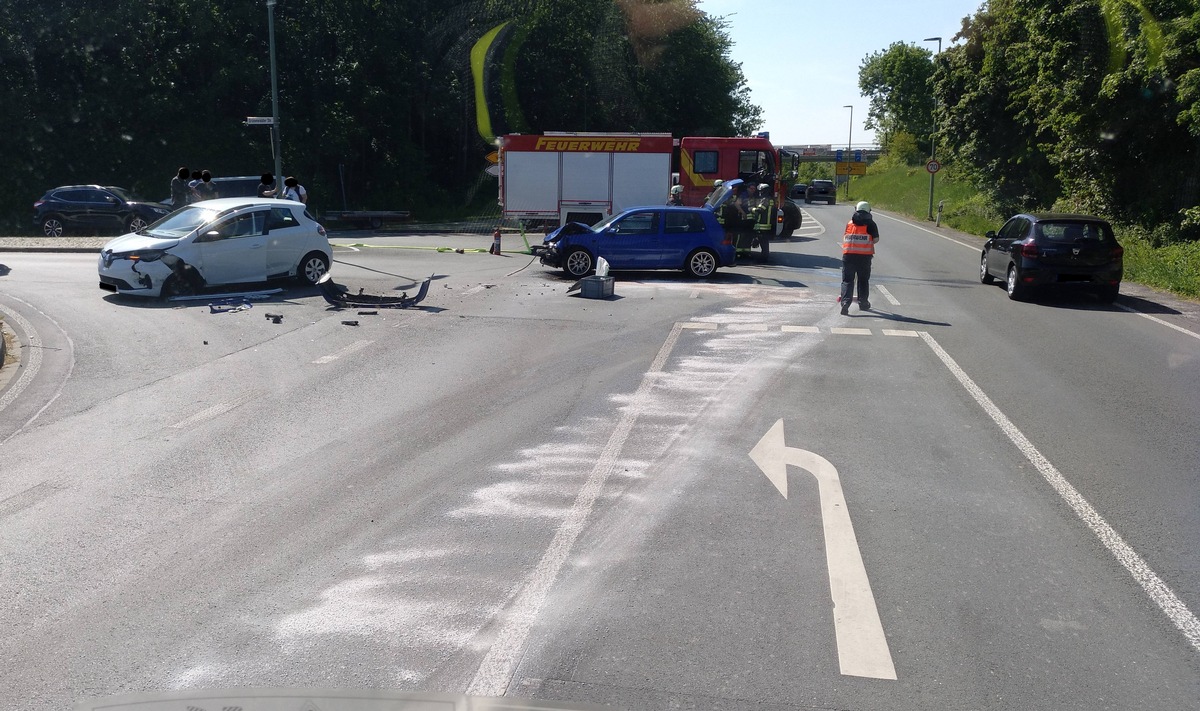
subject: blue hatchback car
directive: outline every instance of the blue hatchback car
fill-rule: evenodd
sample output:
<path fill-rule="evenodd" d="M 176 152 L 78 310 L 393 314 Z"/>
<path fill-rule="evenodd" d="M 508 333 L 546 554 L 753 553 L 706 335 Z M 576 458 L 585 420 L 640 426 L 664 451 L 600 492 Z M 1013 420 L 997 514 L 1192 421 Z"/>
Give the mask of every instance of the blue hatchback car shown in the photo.
<path fill-rule="evenodd" d="M 696 278 L 709 277 L 720 267 L 732 266 L 735 262 L 735 247 L 732 239 L 717 221 L 715 212 L 725 201 L 735 186 L 727 183 L 702 207 L 653 206 L 630 208 L 592 227 L 575 222 L 564 225 L 548 235 L 542 244 L 532 248 L 543 265 L 563 269 L 568 276 L 579 278 L 591 273 L 602 256 L 614 270 L 680 269 Z"/>

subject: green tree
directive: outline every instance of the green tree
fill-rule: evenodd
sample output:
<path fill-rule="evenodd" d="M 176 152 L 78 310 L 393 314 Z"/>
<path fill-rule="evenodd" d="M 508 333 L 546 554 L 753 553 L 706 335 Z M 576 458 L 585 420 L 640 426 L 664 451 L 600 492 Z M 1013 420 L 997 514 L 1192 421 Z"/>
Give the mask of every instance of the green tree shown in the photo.
<path fill-rule="evenodd" d="M 1196 6 L 1185 0 L 994 0 L 965 22 L 957 44 L 942 54 L 936 77 L 936 92 L 943 107 L 939 129 L 945 145 L 961 169 L 993 195 L 1002 210 L 1049 208 L 1056 204 L 1151 226 L 1164 223 L 1179 226 L 1186 211 L 1195 206 L 1200 176 L 1195 158 L 1200 139 L 1193 113 L 1200 95 L 1200 47 Z"/>
<path fill-rule="evenodd" d="M 739 67 L 729 59 L 729 40 L 721 22 L 700 12 L 692 0 L 423 0 L 391 3 L 380 0 L 281 1 L 275 9 L 283 165 L 309 188 L 316 208 L 341 206 L 342 183 L 351 207 L 432 207 L 458 204 L 480 184 L 488 149 L 476 132 L 470 49 L 486 31 L 509 19 L 519 25 L 520 38 L 505 56 L 505 109 L 523 113 L 528 130 L 620 130 L 726 134 L 750 132 L 760 122 Z M 152 200 L 166 195 L 168 182 L 179 166 L 210 169 L 218 175 L 259 174 L 274 165 L 267 129 L 243 126 L 245 116 L 271 114 L 267 10 L 260 0 L 127 0 L 98 4 L 11 0 L 0 5 L 0 146 L 9 168 L 0 178 L 0 219 L 9 229 L 29 223 L 29 205 L 48 187 L 71 183 L 121 184 Z"/>
<path fill-rule="evenodd" d="M 890 136 L 898 132 L 905 132 L 916 137 L 924 153 L 928 155 L 933 127 L 934 95 L 931 79 L 934 71 L 931 51 L 898 41 L 882 51 L 878 51 L 864 58 L 859 70 L 859 86 L 863 96 L 871 99 L 866 126 L 880 132 L 882 144 L 886 146 Z"/>

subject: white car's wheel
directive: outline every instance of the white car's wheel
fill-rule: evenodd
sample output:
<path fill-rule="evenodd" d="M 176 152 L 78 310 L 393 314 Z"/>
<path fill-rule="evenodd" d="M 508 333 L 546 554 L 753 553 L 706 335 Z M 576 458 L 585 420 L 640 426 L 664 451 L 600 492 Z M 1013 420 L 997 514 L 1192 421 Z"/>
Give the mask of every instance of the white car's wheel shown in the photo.
<path fill-rule="evenodd" d="M 320 252 L 311 252 L 302 259 L 297 270 L 297 278 L 304 283 L 312 285 L 316 285 L 321 278 L 329 271 L 329 262 L 327 256 Z"/>

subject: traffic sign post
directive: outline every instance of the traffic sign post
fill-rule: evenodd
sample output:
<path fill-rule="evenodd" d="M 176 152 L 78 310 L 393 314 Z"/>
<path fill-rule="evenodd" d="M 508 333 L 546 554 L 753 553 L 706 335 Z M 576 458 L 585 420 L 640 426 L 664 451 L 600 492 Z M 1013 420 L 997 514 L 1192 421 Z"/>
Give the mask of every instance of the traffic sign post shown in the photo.
<path fill-rule="evenodd" d="M 926 163 L 926 169 L 931 175 L 939 171 L 941 167 L 940 163 L 936 160 L 931 160 Z"/>

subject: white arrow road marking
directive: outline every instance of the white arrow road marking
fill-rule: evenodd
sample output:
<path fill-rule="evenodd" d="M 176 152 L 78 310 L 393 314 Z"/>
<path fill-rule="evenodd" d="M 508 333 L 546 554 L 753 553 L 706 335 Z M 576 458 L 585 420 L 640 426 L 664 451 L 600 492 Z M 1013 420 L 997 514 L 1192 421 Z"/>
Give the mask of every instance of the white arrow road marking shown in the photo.
<path fill-rule="evenodd" d="M 834 622 L 840 669 L 843 675 L 895 680 L 897 676 L 843 494 L 837 469 L 827 460 L 811 451 L 785 446 L 783 420 L 779 419 L 750 452 L 750 457 L 786 499 L 787 495 L 787 464 L 807 470 L 816 477 L 819 489 L 831 595 L 834 606 Z"/>

